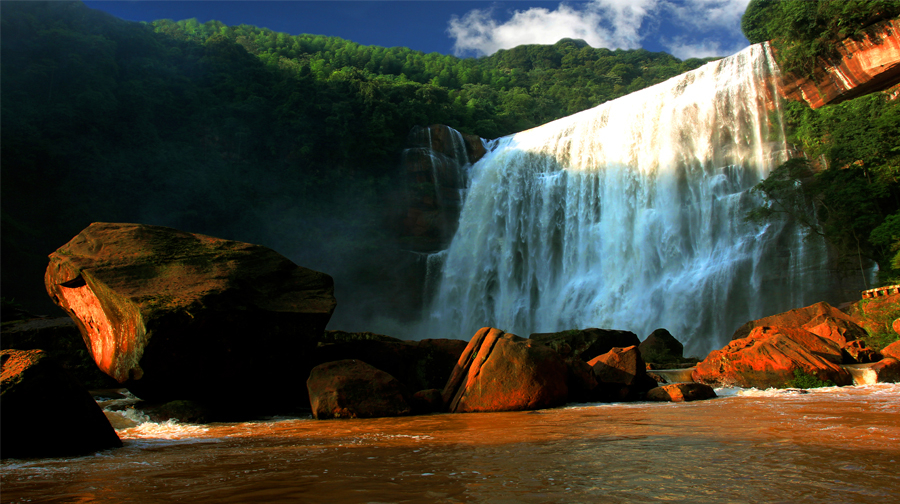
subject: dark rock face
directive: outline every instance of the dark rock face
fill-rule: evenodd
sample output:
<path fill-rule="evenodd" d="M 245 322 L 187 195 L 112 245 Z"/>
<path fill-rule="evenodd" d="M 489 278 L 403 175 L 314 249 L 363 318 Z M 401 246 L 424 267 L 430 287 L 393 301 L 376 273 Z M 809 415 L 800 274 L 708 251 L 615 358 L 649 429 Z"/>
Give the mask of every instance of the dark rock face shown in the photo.
<path fill-rule="evenodd" d="M 468 342 L 461 340 L 439 339 L 427 339 L 419 341 L 404 341 L 386 336 L 363 333 L 343 333 L 329 330 L 326 335 L 336 343 L 321 343 L 314 353 L 314 364 L 346 359 L 354 359 L 363 360 L 367 363 L 394 376 L 411 391 L 440 388 L 445 385 Z"/>
<path fill-rule="evenodd" d="M 867 363 L 879 361 L 883 357 L 878 352 L 871 348 L 868 348 L 865 342 L 861 340 L 853 340 L 845 344 L 842 348 L 842 352 L 844 356 L 844 363 Z"/>
<path fill-rule="evenodd" d="M 510 334 L 494 328 L 486 327 L 477 331 L 461 356 L 443 390 L 443 400 L 449 412 L 502 411 L 529 410 L 550 407 L 564 404 L 567 399 L 567 366 L 558 353 L 545 345 Z"/>
<path fill-rule="evenodd" d="M 645 361 L 654 362 L 666 362 L 679 359 L 683 357 L 683 344 L 674 337 L 665 329 L 660 328 L 653 331 L 639 346 L 640 352 Z"/>
<path fill-rule="evenodd" d="M 665 385 L 651 389 L 647 393 L 646 400 L 651 401 L 676 402 L 684 402 L 716 398 L 717 396 L 713 388 L 707 385 L 699 383 L 690 382 L 688 383 L 680 383 Z"/>
<path fill-rule="evenodd" d="M 118 386 L 117 382 L 98 368 L 87 348 L 77 325 L 70 317 L 58 317 L 56 318 L 37 318 L 4 324 L 0 336 L 0 349 L 8 349 L 29 350 L 40 349 L 45 352 L 67 372 L 78 380 L 88 389 L 112 388 Z"/>
<path fill-rule="evenodd" d="M 136 224 L 94 223 L 51 255 L 44 282 L 49 294 L 76 322 L 93 358 L 100 369 L 144 399 L 153 401 L 192 400 L 223 404 L 240 409 L 278 404 L 278 397 L 303 386 L 310 354 L 335 308 L 332 279 L 328 275 L 300 267 L 268 248 L 160 227 Z"/>
<path fill-rule="evenodd" d="M 835 342 L 841 347 L 848 342 L 868 336 L 865 329 L 856 324 L 852 317 L 823 301 L 809 306 L 747 322 L 735 331 L 732 340 L 736 340 L 747 337 L 755 327 L 779 327 L 803 329 Z"/>
<path fill-rule="evenodd" d="M 307 389 L 314 416 L 318 419 L 343 418 L 367 418 L 405 415 L 411 413 L 408 389 L 391 375 L 359 360 L 346 359 L 319 365 L 313 368 L 307 381 Z"/>
<path fill-rule="evenodd" d="M 563 331 L 554 333 L 535 333 L 530 335 L 529 339 L 542 343 L 557 351 L 563 358 L 576 357 L 586 362 L 617 347 L 625 347 L 641 345 L 637 335 L 629 331 L 589 328 L 588 329 Z"/>
<path fill-rule="evenodd" d="M 100 408 L 89 394 L 42 350 L 30 350 L 24 351 L 8 349 L 0 351 L 0 441 L 3 458 L 51 457 L 81 455 L 122 445 L 115 431 Z"/>
<path fill-rule="evenodd" d="M 721 350 L 711 352 L 707 358 L 698 364 L 692 375 L 694 381 L 710 384 L 760 388 L 781 387 L 794 378 L 794 370 L 800 370 L 823 380 L 830 380 L 838 385 L 849 385 L 853 381 L 848 372 L 840 366 L 843 360 L 840 346 L 834 341 L 802 329 L 785 327 L 755 327 L 747 337 L 734 340 Z"/>
<path fill-rule="evenodd" d="M 877 362 L 873 363 L 869 369 L 876 375 L 875 383 L 896 383 L 900 382 L 900 360 L 891 357 L 887 357 Z"/>
<path fill-rule="evenodd" d="M 462 203 L 461 195 L 467 184 L 466 168 L 482 157 L 486 152 L 483 142 L 478 136 L 464 135 L 445 125 L 432 125 L 428 127 L 416 127 L 411 131 L 403 160 L 403 169 L 406 175 L 409 205 L 403 224 L 403 241 L 411 250 L 428 251 L 439 250 L 446 247 L 455 232 Z"/>

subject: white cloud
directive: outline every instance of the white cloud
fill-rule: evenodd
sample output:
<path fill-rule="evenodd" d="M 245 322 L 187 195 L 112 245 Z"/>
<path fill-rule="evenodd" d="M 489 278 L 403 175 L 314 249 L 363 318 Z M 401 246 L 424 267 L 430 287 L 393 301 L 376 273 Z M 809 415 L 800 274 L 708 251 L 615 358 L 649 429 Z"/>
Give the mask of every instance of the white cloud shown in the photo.
<path fill-rule="evenodd" d="M 497 22 L 492 9 L 475 9 L 460 18 L 454 16 L 449 23 L 448 33 L 455 39 L 454 50 L 457 55 L 490 55 L 500 49 L 506 49 L 525 44 L 552 44 L 563 38 L 583 39 L 593 47 L 632 49 L 639 48 L 647 38 L 657 39 L 676 56 L 682 58 L 726 55 L 741 49 L 743 45 L 734 42 L 734 34 L 740 34 L 740 19 L 750 0 L 592 0 L 584 4 L 571 5 L 561 2 L 556 10 L 537 8 L 514 12 L 506 22 Z M 663 22 L 679 29 L 683 34 L 665 39 L 655 32 Z"/>
<path fill-rule="evenodd" d="M 552 44 L 563 38 L 583 39 L 593 47 L 622 48 L 628 49 L 641 47 L 639 29 L 648 12 L 657 4 L 657 0 L 594 0 L 580 9 L 562 3 L 553 11 L 542 8 L 533 8 L 523 11 L 516 11 L 508 21 L 500 24 L 495 20 L 491 9 L 476 9 L 459 18 L 454 16 L 447 31 L 456 41 L 453 49 L 457 55 L 473 54 L 480 55 L 489 55 L 500 49 L 510 48 L 523 44 Z"/>

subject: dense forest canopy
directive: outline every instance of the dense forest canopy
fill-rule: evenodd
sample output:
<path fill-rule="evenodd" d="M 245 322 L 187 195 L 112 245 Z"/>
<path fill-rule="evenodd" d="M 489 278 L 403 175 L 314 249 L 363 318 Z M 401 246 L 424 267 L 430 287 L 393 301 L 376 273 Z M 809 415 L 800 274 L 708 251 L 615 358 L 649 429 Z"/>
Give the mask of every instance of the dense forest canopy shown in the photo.
<path fill-rule="evenodd" d="M 788 213 L 805 222 L 810 232 L 824 236 L 834 248 L 843 269 L 862 269 L 869 260 L 879 265 L 879 284 L 900 283 L 900 102 L 896 87 L 890 93 L 877 93 L 813 110 L 803 102 L 791 102 L 786 105 L 785 118 L 791 143 L 803 151 L 805 157 L 792 160 L 774 171 L 758 188 L 769 200 L 769 204 L 750 217 L 765 218 L 775 214 Z M 771 40 L 782 69 L 805 75 L 816 62 L 835 58 L 837 42 L 846 38 L 862 38 L 876 23 L 900 16 L 900 0 L 751 0 L 742 20 L 743 32 L 751 42 Z M 806 216 L 810 208 L 814 208 L 814 216 Z"/>
<path fill-rule="evenodd" d="M 538 125 L 664 80 L 705 63 L 697 59 L 680 61 L 669 54 L 592 48 L 580 41 L 563 40 L 556 44 L 523 46 L 478 59 L 356 44 L 339 38 L 310 35 L 293 36 L 245 25 L 230 27 L 214 21 L 200 24 L 196 20 L 132 23 L 89 8 L 79 2 L 4 2 L 0 11 L 2 95 L 2 295 L 26 304 L 49 303 L 40 283 L 48 255 L 93 221 L 127 221 L 161 225 L 268 245 L 303 265 L 333 274 L 340 286 L 378 274 L 371 262 L 393 245 L 403 203 L 398 162 L 412 127 L 440 122 L 489 139 Z"/>

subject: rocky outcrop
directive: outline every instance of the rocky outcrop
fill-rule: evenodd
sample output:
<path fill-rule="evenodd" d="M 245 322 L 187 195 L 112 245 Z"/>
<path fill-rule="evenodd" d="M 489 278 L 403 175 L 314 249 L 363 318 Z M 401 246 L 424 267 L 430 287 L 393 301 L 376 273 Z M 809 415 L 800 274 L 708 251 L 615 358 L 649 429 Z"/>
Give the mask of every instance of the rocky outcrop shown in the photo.
<path fill-rule="evenodd" d="M 406 175 L 409 205 L 403 224 L 403 244 L 413 250 L 426 251 L 440 250 L 446 247 L 455 232 L 462 203 L 462 196 L 467 184 L 467 167 L 481 158 L 486 152 L 482 139 L 473 135 L 465 135 L 445 125 L 432 125 L 428 127 L 415 127 L 410 133 L 403 159 L 403 170 Z"/>
<path fill-rule="evenodd" d="M 610 401 L 631 401 L 640 399 L 649 390 L 657 386 L 656 381 L 647 375 L 646 366 L 636 345 L 623 348 L 616 348 L 587 362 L 592 368 L 599 383 L 598 389 L 595 394 L 599 400 Z"/>
<path fill-rule="evenodd" d="M 646 362 L 668 362 L 678 360 L 683 357 L 683 344 L 680 342 L 665 329 L 661 328 L 653 331 L 639 346 L 640 353 Z"/>
<path fill-rule="evenodd" d="M 803 329 L 835 342 L 841 347 L 847 343 L 867 336 L 866 330 L 859 326 L 852 317 L 825 302 L 820 302 L 812 305 L 748 322 L 736 330 L 731 340 L 742 339 L 749 335 L 755 327 L 778 327 Z"/>
<path fill-rule="evenodd" d="M 301 267 L 266 247 L 189 233 L 163 227 L 135 224 L 94 223 L 51 255 L 44 282 L 50 297 L 74 319 L 92 356 L 100 369 L 147 401 L 196 400 L 241 408 L 281 404 L 285 393 L 303 387 L 310 354 L 336 306 L 331 276 Z"/>
<path fill-rule="evenodd" d="M 550 348 L 533 340 L 527 340 L 494 328 L 486 327 L 476 332 L 459 359 L 441 394 L 449 412 L 504 411 L 540 409 L 564 404 L 567 399 L 567 367 L 559 354 Z"/>
<path fill-rule="evenodd" d="M 846 343 L 842 348 L 842 353 L 844 357 L 843 362 L 846 363 L 865 363 L 876 362 L 882 358 L 881 354 L 873 349 L 868 347 L 864 341 L 860 340 L 854 340 Z"/>
<path fill-rule="evenodd" d="M 811 78 L 785 73 L 782 77 L 779 88 L 780 94 L 786 98 L 806 101 L 814 109 L 828 104 L 840 102 L 869 93 L 888 89 L 900 82 L 900 20 L 894 19 L 869 28 L 866 35 L 859 40 L 847 39 L 841 42 L 837 50 L 840 57 L 832 61 L 820 61 Z"/>
<path fill-rule="evenodd" d="M 686 402 L 716 398 L 717 396 L 713 388 L 705 384 L 692 382 L 686 383 L 678 383 L 666 385 L 654 388 L 647 392 L 646 400 L 650 401 L 673 402 Z"/>
<path fill-rule="evenodd" d="M 795 377 L 794 371 L 799 370 L 814 376 L 823 381 L 830 380 L 838 385 L 850 385 L 852 380 L 848 372 L 841 367 L 842 358 L 841 347 L 835 342 L 803 329 L 784 327 L 754 327 L 747 337 L 733 340 L 723 349 L 711 352 L 706 359 L 700 362 L 692 374 L 693 381 L 715 385 L 763 388 L 782 387 Z"/>
<path fill-rule="evenodd" d="M 405 415 L 411 413 L 408 390 L 393 376 L 362 361 L 353 359 L 345 359 L 316 366 L 311 371 L 306 385 L 313 414 L 316 419 L 347 418 L 367 418 Z"/>
<path fill-rule="evenodd" d="M 328 331 L 327 335 L 334 343 L 320 343 L 314 354 L 314 364 L 345 359 L 358 359 L 392 375 L 405 385 L 411 391 L 415 391 L 437 388 L 443 388 L 467 344 L 467 341 L 446 339 L 427 339 L 419 341 L 405 341 L 381 335 L 374 335 L 370 333 L 344 333 L 337 331 Z M 351 339 L 354 334 L 359 335 L 360 339 Z"/>
<path fill-rule="evenodd" d="M 101 409 L 86 390 L 42 350 L 0 350 L 0 442 L 3 458 L 51 457 L 81 455 L 123 445 Z"/>

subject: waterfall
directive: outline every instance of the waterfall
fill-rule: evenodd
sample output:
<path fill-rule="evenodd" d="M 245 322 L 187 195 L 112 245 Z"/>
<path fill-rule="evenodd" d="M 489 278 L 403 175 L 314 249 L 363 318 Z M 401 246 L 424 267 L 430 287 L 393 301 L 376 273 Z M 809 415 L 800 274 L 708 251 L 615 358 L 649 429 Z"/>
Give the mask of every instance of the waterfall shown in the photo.
<path fill-rule="evenodd" d="M 744 221 L 746 212 L 761 202 L 750 189 L 788 156 L 775 85 L 777 69 L 767 45 L 754 45 L 735 55 L 594 108 L 499 140 L 485 157 L 471 168 L 470 185 L 453 240 L 441 259 L 442 269 L 425 320 L 429 337 L 469 338 L 480 327 L 491 325 L 526 337 L 531 333 L 591 327 L 631 330 L 642 337 L 663 326 L 684 343 L 686 355 L 702 355 L 725 344 L 738 326 L 751 319 L 821 300 L 828 287 L 825 245 L 786 220 L 760 224 Z"/>

